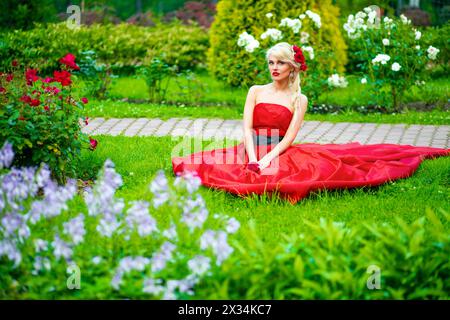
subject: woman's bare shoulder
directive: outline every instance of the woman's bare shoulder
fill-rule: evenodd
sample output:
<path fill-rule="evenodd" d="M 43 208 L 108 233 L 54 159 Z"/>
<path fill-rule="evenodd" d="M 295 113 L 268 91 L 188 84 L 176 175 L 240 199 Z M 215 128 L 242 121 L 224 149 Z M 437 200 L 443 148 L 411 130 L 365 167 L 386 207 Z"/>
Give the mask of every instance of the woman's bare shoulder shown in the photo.
<path fill-rule="evenodd" d="M 300 95 L 300 99 L 297 100 L 298 106 L 299 106 L 301 110 L 305 110 L 305 112 L 306 112 L 308 104 L 308 100 L 307 96 L 302 93 Z"/>

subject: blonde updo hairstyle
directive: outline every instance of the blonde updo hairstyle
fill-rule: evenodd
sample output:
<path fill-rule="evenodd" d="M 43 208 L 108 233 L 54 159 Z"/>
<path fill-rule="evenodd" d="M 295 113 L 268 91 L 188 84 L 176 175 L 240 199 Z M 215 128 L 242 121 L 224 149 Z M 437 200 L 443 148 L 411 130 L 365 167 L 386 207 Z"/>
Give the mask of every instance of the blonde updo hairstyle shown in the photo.
<path fill-rule="evenodd" d="M 289 77 L 289 87 L 291 91 L 291 95 L 290 102 L 292 107 L 296 110 L 297 101 L 301 95 L 300 76 L 300 63 L 296 62 L 294 58 L 295 53 L 293 49 L 293 46 L 286 42 L 280 42 L 268 49 L 266 53 L 266 61 L 269 62 L 269 57 L 272 56 L 279 60 L 283 61 L 289 64 L 295 68 L 291 73 Z"/>

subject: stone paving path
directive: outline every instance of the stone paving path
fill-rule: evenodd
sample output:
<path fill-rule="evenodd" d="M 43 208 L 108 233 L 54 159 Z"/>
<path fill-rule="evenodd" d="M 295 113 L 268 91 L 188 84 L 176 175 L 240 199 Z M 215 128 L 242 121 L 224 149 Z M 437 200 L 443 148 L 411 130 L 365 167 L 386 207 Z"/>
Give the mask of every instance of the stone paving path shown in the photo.
<path fill-rule="evenodd" d="M 395 124 L 359 123 L 341 122 L 335 123 L 323 121 L 304 121 L 294 142 L 338 143 L 357 142 L 364 144 L 388 143 L 445 148 L 450 148 L 450 125 L 417 125 Z M 82 131 L 90 135 L 110 135 L 115 136 L 119 135 L 130 136 L 167 136 L 180 137 L 184 136 L 210 138 L 223 138 L 241 140 L 243 135 L 242 128 L 242 120 L 203 119 L 172 118 L 166 121 L 156 118 L 127 118 L 119 119 L 113 118 L 106 120 L 102 118 L 95 118 L 90 120 L 89 124 L 83 127 Z"/>

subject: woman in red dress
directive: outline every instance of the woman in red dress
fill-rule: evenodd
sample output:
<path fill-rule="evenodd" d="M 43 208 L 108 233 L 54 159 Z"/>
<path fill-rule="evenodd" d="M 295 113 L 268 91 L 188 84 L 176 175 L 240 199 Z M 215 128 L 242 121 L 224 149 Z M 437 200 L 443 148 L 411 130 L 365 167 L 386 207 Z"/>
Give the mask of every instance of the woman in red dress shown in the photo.
<path fill-rule="evenodd" d="M 376 144 L 362 145 L 358 142 L 341 144 L 293 143 L 303 122 L 308 103 L 307 97 L 301 93 L 300 80 L 300 72 L 307 69 L 304 57 L 299 47 L 283 42 L 277 44 L 268 50 L 266 56 L 273 82 L 269 84 L 252 86 L 249 90 L 244 108 L 243 125 L 244 140 L 235 146 L 198 152 L 172 158 L 173 172 L 178 175 L 186 171 L 195 171 L 205 186 L 225 190 L 240 196 L 245 196 L 253 193 L 270 195 L 276 191 L 283 198 L 295 203 L 306 196 L 312 191 L 325 188 L 330 189 L 380 185 L 388 181 L 407 177 L 414 173 L 423 159 L 449 155 L 449 149 L 392 144 Z"/>

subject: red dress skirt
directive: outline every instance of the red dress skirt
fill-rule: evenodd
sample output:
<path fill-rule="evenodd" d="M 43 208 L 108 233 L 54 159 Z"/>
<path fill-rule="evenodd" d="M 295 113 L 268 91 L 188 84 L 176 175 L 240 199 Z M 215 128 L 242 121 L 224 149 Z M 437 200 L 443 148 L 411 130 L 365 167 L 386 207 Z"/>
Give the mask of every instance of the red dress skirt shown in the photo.
<path fill-rule="evenodd" d="M 261 194 L 266 193 L 270 195 L 275 191 L 283 198 L 294 203 L 307 196 L 309 192 L 320 189 L 350 188 L 364 186 L 376 186 L 392 180 L 408 177 L 416 171 L 423 159 L 449 155 L 450 149 L 392 144 L 375 144 L 363 145 L 358 142 L 335 144 L 301 143 L 292 145 L 272 161 L 270 165 L 259 173 L 247 169 L 248 157 L 246 153 L 244 143 L 242 142 L 235 146 L 198 152 L 182 156 L 172 158 L 173 172 L 178 175 L 182 174 L 185 170 L 197 172 L 204 186 L 220 189 L 244 197 L 252 193 Z M 255 107 L 253 115 L 253 127 L 259 142 L 269 136 L 270 141 L 256 145 L 256 151 L 258 159 L 271 150 L 287 131 L 293 114 L 286 106 L 268 103 L 258 103 Z"/>

